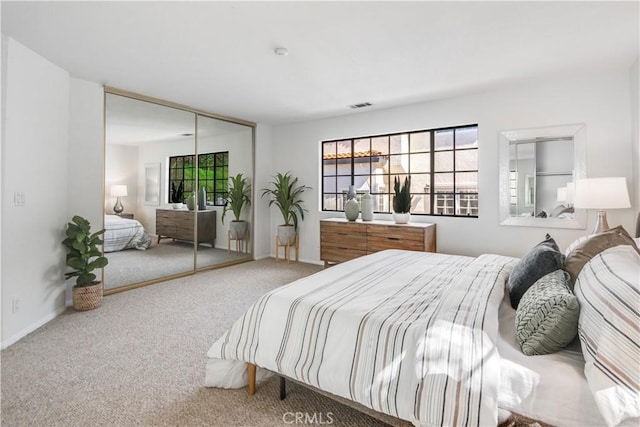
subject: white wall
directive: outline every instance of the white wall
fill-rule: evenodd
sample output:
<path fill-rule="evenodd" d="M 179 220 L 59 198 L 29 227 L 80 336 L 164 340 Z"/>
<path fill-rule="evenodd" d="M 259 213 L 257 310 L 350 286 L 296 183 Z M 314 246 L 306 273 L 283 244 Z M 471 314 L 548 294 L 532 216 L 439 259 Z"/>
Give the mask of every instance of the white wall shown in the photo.
<path fill-rule="evenodd" d="M 545 80 L 537 80 L 472 95 L 391 109 L 367 112 L 328 119 L 274 127 L 273 136 L 273 171 L 290 171 L 313 190 L 305 193 L 305 203 L 310 212 L 300 228 L 301 260 L 319 262 L 319 219 L 332 215 L 320 212 L 320 140 L 478 123 L 480 143 L 479 160 L 479 218 L 465 218 L 413 217 L 412 221 L 436 222 L 437 226 L 438 252 L 473 255 L 489 252 L 515 256 L 521 256 L 549 232 L 562 248 L 587 231 L 504 226 L 499 226 L 499 156 L 498 152 L 499 132 L 505 130 L 585 123 L 587 135 L 587 174 L 592 177 L 607 176 L 626 176 L 630 182 L 632 173 L 629 92 L 629 69 L 613 72 L 581 75 Z M 609 211 L 610 225 L 621 224 L 631 231 L 634 222 L 631 210 Z M 271 210 L 271 231 L 272 237 L 279 219 L 277 212 Z M 593 229 L 595 213 L 589 211 L 587 229 Z M 376 217 L 390 219 L 389 214 Z"/>
<path fill-rule="evenodd" d="M 68 161 L 68 191 L 67 218 L 71 219 L 74 215 L 81 215 L 90 222 L 93 232 L 103 228 L 103 214 L 101 204 L 103 197 L 104 154 L 103 143 L 104 128 L 103 113 L 103 89 L 101 85 L 76 78 L 71 78 L 69 96 L 69 138 Z M 66 297 L 67 305 L 71 305 L 71 290 L 74 284 L 74 280 L 68 280 L 67 285 L 67 293 Z"/>
<path fill-rule="evenodd" d="M 67 220 L 69 198 L 78 194 L 68 194 L 69 102 L 69 76 L 66 72 L 9 37 L 3 44 L 7 60 L 3 65 L 6 79 L 3 83 L 3 94 L 2 193 L 2 269 L 1 276 L 2 298 L 2 346 L 5 347 L 53 318 L 65 308 L 64 250 L 61 244 Z M 14 205 L 14 195 L 17 191 L 25 194 L 24 206 Z M 17 299 L 19 306 L 17 312 L 11 308 Z"/>
<path fill-rule="evenodd" d="M 267 199 L 261 197 L 262 192 L 261 189 L 268 187 L 272 176 L 275 172 L 275 168 L 273 164 L 275 156 L 273 152 L 273 129 L 270 125 L 264 124 L 258 124 L 256 128 L 255 141 L 255 181 L 253 189 L 254 196 L 253 205 L 254 209 L 255 225 L 254 229 L 255 249 L 254 258 L 259 259 L 275 255 L 275 246 L 273 245 L 275 234 L 275 227 L 271 225 L 275 218 L 272 219 L 272 215 L 277 213 L 274 209 L 270 210 Z M 284 156 L 292 160 L 285 154 Z"/>

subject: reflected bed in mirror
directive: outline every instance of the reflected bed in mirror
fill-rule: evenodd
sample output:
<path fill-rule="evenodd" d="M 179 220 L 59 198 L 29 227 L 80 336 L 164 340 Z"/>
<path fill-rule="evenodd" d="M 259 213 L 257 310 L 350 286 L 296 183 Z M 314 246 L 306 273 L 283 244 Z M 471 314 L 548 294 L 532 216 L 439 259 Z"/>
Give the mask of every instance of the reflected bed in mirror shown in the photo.
<path fill-rule="evenodd" d="M 585 146 L 585 125 L 565 125 L 539 128 L 504 131 L 500 133 L 500 216 L 502 225 L 581 229 L 586 227 L 586 213 L 582 210 L 574 210 L 572 201 L 574 181 L 586 177 Z"/>

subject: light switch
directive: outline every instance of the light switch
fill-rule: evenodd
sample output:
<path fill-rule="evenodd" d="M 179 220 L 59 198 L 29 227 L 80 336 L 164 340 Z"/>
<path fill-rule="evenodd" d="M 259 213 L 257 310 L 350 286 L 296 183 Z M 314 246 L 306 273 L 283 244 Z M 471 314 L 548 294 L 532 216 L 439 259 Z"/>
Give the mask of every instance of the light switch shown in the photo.
<path fill-rule="evenodd" d="M 15 192 L 14 195 L 14 202 L 15 206 L 24 206 L 25 204 L 25 193 L 23 192 Z"/>

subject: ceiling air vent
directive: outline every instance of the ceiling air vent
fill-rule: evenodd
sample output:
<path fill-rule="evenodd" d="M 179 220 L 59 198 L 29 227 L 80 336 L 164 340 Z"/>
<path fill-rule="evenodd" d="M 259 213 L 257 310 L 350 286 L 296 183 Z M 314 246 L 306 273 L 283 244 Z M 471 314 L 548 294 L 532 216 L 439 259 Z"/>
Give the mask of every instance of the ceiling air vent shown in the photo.
<path fill-rule="evenodd" d="M 364 102 L 362 103 L 361 103 L 350 105 L 350 108 L 353 109 L 357 109 L 371 106 L 372 104 L 368 102 Z"/>

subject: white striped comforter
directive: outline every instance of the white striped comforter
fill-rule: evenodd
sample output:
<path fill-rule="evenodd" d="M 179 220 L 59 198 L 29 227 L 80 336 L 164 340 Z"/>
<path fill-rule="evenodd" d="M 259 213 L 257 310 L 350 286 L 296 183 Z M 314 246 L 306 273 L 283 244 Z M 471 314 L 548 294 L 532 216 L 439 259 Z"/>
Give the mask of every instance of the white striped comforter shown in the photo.
<path fill-rule="evenodd" d="M 351 399 L 368 407 L 412 422 L 417 425 L 496 425 L 499 358 L 494 344 L 497 336 L 499 304 L 503 297 L 504 284 L 516 259 L 494 255 L 483 255 L 477 258 L 396 250 L 387 250 L 335 266 L 277 289 L 261 297 L 209 350 L 205 385 L 216 387 L 240 387 L 246 385 L 245 362 L 285 375 L 334 394 Z"/>
<path fill-rule="evenodd" d="M 105 215 L 105 232 L 103 237 L 104 243 L 104 252 L 113 252 L 133 248 L 141 250 L 145 250 L 149 248 L 151 244 L 150 238 L 142 225 L 139 221 L 120 217 L 116 215 Z"/>

